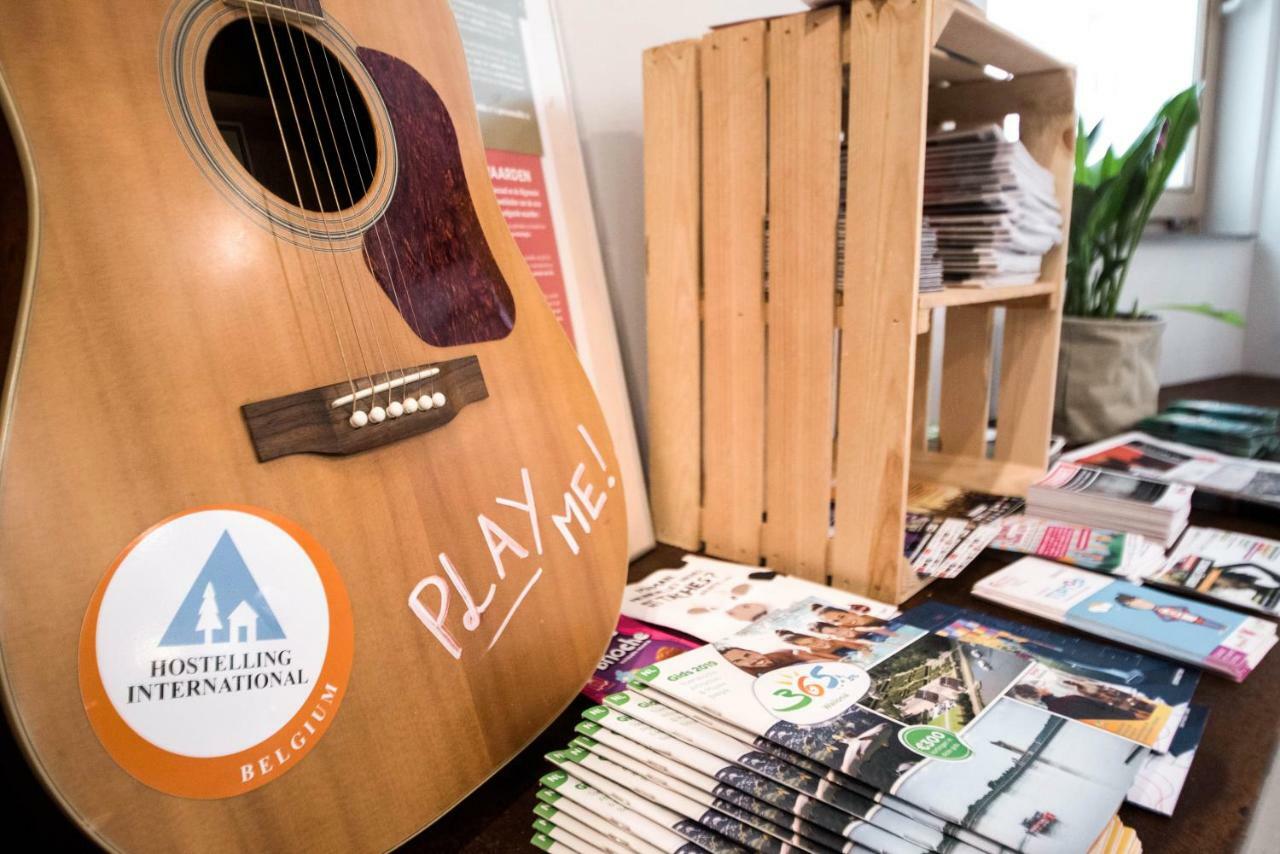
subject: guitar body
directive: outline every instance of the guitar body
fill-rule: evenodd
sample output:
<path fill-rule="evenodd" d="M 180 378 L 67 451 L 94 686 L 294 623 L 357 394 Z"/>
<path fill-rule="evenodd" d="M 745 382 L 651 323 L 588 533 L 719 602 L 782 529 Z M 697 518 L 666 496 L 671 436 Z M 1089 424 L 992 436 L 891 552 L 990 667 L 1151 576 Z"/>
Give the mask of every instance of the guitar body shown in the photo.
<path fill-rule="evenodd" d="M 513 757 L 567 705 L 599 659 L 616 619 L 626 565 L 624 498 L 604 420 L 580 366 L 507 230 L 491 189 L 462 50 L 446 0 L 324 0 L 322 15 L 276 16 L 342 60 L 369 102 L 378 165 L 347 212 L 302 210 L 261 189 L 216 143 L 198 81 L 212 38 L 247 15 L 243 5 L 205 0 L 3 1 L 0 56 L 5 112 L 25 178 L 31 219 L 4 401 L 0 487 L 0 662 L 10 723 L 34 768 L 69 815 L 107 848 L 132 851 L 386 850 L 420 831 Z M 212 567 L 211 540 L 184 542 L 171 524 L 210 509 L 245 514 L 295 538 L 325 574 L 331 656 L 349 647 L 349 661 L 301 675 L 325 698 L 324 719 L 282 752 L 270 741 L 239 747 L 233 775 L 196 731 L 172 736 L 193 747 L 158 752 L 109 709 L 124 704 L 99 659 L 114 641 L 107 619 L 149 532 L 174 531 L 175 566 Z M 268 444 L 274 403 L 309 390 L 355 390 L 430 364 L 452 366 L 458 379 L 443 407 L 343 431 L 353 408 L 371 409 L 378 393 L 319 428 L 324 448 Z M 184 656 L 237 625 L 208 584 L 183 580 L 200 609 Z M 156 593 L 130 599 L 140 621 L 181 622 L 173 585 L 158 576 Z M 264 565 L 239 544 L 278 620 L 277 635 L 295 635 Z M 200 726 L 199 700 L 172 695 L 155 714 Z M 267 637 L 261 622 L 225 645 Z M 435 419 L 430 430 L 405 425 L 419 416 Z"/>

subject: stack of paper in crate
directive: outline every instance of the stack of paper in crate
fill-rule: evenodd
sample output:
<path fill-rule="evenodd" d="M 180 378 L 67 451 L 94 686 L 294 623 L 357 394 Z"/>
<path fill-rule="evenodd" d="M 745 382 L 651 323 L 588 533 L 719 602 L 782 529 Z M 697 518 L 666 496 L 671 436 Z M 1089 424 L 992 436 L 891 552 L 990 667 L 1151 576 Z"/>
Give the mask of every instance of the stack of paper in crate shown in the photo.
<path fill-rule="evenodd" d="M 1052 173 L 1037 163 L 1021 143 L 1007 140 L 997 125 L 982 128 L 938 133 L 927 139 L 924 184 L 924 212 L 938 234 L 939 253 L 947 283 L 972 286 L 1029 284 L 1038 280 L 1043 255 L 1062 241 L 1063 221 L 1056 197 Z"/>
<path fill-rule="evenodd" d="M 1277 641 L 1276 624 L 1204 602 L 1188 599 L 1122 580 L 1028 557 L 1017 561 L 976 583 L 973 595 L 1159 655 L 1226 675 L 1238 682 L 1244 680 Z"/>
<path fill-rule="evenodd" d="M 938 253 L 938 242 L 937 231 L 926 216 L 922 223 L 920 254 L 919 293 L 942 290 L 944 286 L 942 260 Z"/>
<path fill-rule="evenodd" d="M 731 636 L 642 669 L 630 688 L 585 711 L 571 747 L 548 755 L 556 769 L 542 779 L 539 830 L 551 841 L 561 814 L 595 831 L 599 850 L 614 851 L 764 851 L 1001 854 L 1005 851 L 1133 851 L 1135 842 L 1113 819 L 1147 762 L 1167 751 L 1188 715 L 1198 675 L 1168 662 L 932 602 L 887 621 L 810 597 L 788 608 L 772 610 Z"/>
<path fill-rule="evenodd" d="M 1187 525 L 1193 490 L 1191 486 L 1083 466 L 1068 462 L 1058 462 L 1045 477 L 1029 487 L 1026 510 L 1030 515 L 1093 527 L 1110 528 L 1137 533 L 1167 547 L 1172 544 Z"/>

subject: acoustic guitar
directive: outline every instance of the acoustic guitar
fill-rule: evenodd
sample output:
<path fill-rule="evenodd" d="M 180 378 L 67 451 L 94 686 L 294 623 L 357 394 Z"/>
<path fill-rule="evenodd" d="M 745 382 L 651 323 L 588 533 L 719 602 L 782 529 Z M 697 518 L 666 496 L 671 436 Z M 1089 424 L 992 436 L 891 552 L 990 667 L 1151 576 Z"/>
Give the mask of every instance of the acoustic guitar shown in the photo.
<path fill-rule="evenodd" d="M 123 851 L 386 850 L 416 834 L 516 754 L 568 704 L 599 659 L 614 625 L 625 575 L 625 507 L 612 445 L 586 378 L 506 227 L 489 182 L 463 52 L 446 0 L 44 0 L 0 3 L 0 89 L 9 136 L 2 141 L 4 304 L 11 353 L 0 415 L 0 669 L 11 730 L 54 798 L 98 844 Z"/>

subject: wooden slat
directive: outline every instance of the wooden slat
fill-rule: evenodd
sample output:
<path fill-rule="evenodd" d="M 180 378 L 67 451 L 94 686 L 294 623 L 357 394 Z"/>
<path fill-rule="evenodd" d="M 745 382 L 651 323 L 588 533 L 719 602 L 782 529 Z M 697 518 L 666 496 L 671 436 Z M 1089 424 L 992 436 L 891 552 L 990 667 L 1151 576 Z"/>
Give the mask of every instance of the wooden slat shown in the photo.
<path fill-rule="evenodd" d="M 930 386 L 932 339 L 931 328 L 917 334 L 915 367 L 913 389 L 911 446 L 912 453 L 928 449 L 928 406 Z"/>
<path fill-rule="evenodd" d="M 840 8 L 830 8 L 771 20 L 768 38 L 769 112 L 769 220 L 767 389 L 765 463 L 765 507 L 768 522 L 762 540 L 763 553 L 768 566 L 825 584 L 832 454 L 833 363 L 836 229 L 839 195 L 842 71 L 840 61 Z"/>
<path fill-rule="evenodd" d="M 848 219 L 844 259 L 845 281 L 838 412 L 836 526 L 830 571 L 835 585 L 885 599 L 897 599 L 908 580 L 901 557 L 913 394 L 926 95 L 933 4 L 902 0 L 854 0 L 850 12 L 850 75 L 848 113 Z"/>
<path fill-rule="evenodd" d="M 936 125 L 944 121 L 953 121 L 962 125 L 977 122 L 1000 121 L 1006 114 L 1032 111 L 1046 113 L 1066 112 L 1074 108 L 1074 73 L 1069 69 L 1057 69 L 1038 73 L 1025 74 L 1006 80 L 991 79 L 959 83 L 930 90 L 928 115 L 930 124 Z"/>
<path fill-rule="evenodd" d="M 1060 287 L 1059 283 L 1045 281 L 1027 285 L 1012 285 L 985 287 L 948 287 L 941 291 L 922 293 L 919 298 L 920 307 L 926 309 L 944 306 L 953 306 L 986 303 L 1008 303 L 1014 301 L 1053 295 Z"/>
<path fill-rule="evenodd" d="M 704 297 L 703 432 L 704 486 L 702 532 L 708 553 L 750 563 L 759 561 L 764 492 L 764 368 L 763 225 L 765 210 L 766 149 L 765 22 L 757 21 L 716 30 L 702 40 L 702 141 Z"/>
<path fill-rule="evenodd" d="M 981 11 L 963 3 L 951 3 L 953 11 L 936 41 L 938 46 L 980 64 L 989 64 L 1014 74 L 1032 73 L 1057 68 L 1063 68 L 1065 64 L 988 20 Z"/>
<path fill-rule="evenodd" d="M 1066 242 L 1047 253 L 1042 265 L 1042 278 L 1057 285 L 1059 292 L 1047 307 L 1012 310 L 1006 313 L 999 393 L 995 458 L 1043 469 L 1048 461 L 1047 447 L 1052 427 L 1052 415 L 1062 309 L 1060 294 L 1066 271 Z M 1034 158 L 1054 174 L 1058 202 L 1065 222 L 1070 222 L 1076 126 L 1076 113 L 1072 110 L 1055 113 L 1028 113 L 1021 116 L 1020 139 Z"/>
<path fill-rule="evenodd" d="M 940 49 L 935 48 L 931 53 L 929 76 L 931 84 L 936 84 L 942 81 L 955 82 L 978 81 L 990 79 L 985 72 L 984 67 L 963 58 L 956 57 Z"/>
<path fill-rule="evenodd" d="M 991 380 L 993 311 L 988 305 L 954 307 L 947 310 L 946 316 L 939 424 L 940 450 L 945 454 L 985 457 Z"/>
<path fill-rule="evenodd" d="M 910 469 L 913 478 L 950 484 L 972 490 L 1008 495 L 1025 496 L 1028 486 L 1044 475 L 1043 467 L 1026 465 L 968 456 L 957 456 L 939 453 L 916 453 L 912 459 Z"/>
<path fill-rule="evenodd" d="M 692 550 L 700 548 L 699 511 L 701 500 L 701 348 L 699 308 L 701 252 L 700 193 L 700 126 L 698 72 L 699 42 L 695 40 L 656 47 L 644 53 L 644 139 L 648 384 L 649 467 L 650 495 L 656 536 L 661 541 Z"/>

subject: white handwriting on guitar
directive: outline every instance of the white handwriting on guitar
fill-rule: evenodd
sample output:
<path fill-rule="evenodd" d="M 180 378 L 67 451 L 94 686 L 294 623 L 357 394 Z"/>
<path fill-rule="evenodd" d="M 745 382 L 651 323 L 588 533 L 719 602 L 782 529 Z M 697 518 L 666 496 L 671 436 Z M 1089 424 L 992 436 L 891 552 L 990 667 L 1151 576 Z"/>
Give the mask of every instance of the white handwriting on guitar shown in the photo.
<path fill-rule="evenodd" d="M 483 512 L 477 516 L 477 523 L 490 554 L 497 581 L 490 583 L 479 602 L 444 551 L 436 556 L 443 575 L 433 574 L 420 580 L 408 596 L 408 607 L 453 658 L 461 659 L 463 646 L 445 624 L 455 594 L 463 607 L 462 626 L 468 632 L 474 632 L 481 626 L 481 618 L 492 602 L 499 583 L 508 578 L 503 556 L 509 553 L 522 560 L 532 554 L 525 543 L 532 545 L 532 553 L 540 557 L 544 552 L 542 525 L 528 469 L 520 468 L 520 478 L 523 495 L 518 499 L 495 497 L 496 505 L 517 510 L 527 515 L 528 539 L 523 543 Z M 560 536 L 573 555 L 580 554 L 580 538 L 591 533 L 592 523 L 600 518 L 608 498 L 608 490 L 617 484 L 615 476 L 607 475 L 604 489 L 588 481 L 586 463 L 579 463 L 569 478 L 568 488 L 563 493 L 563 513 L 550 512 L 551 529 Z M 490 649 L 496 644 L 526 597 L 544 573 L 539 565 L 514 600 L 486 647 Z M 585 427 L 578 424 L 578 431 L 603 474 L 608 473 L 605 461 Z M 434 609 L 427 604 L 427 598 L 435 598 L 438 603 Z M 434 591 L 435 597 L 429 597 L 428 591 Z"/>

